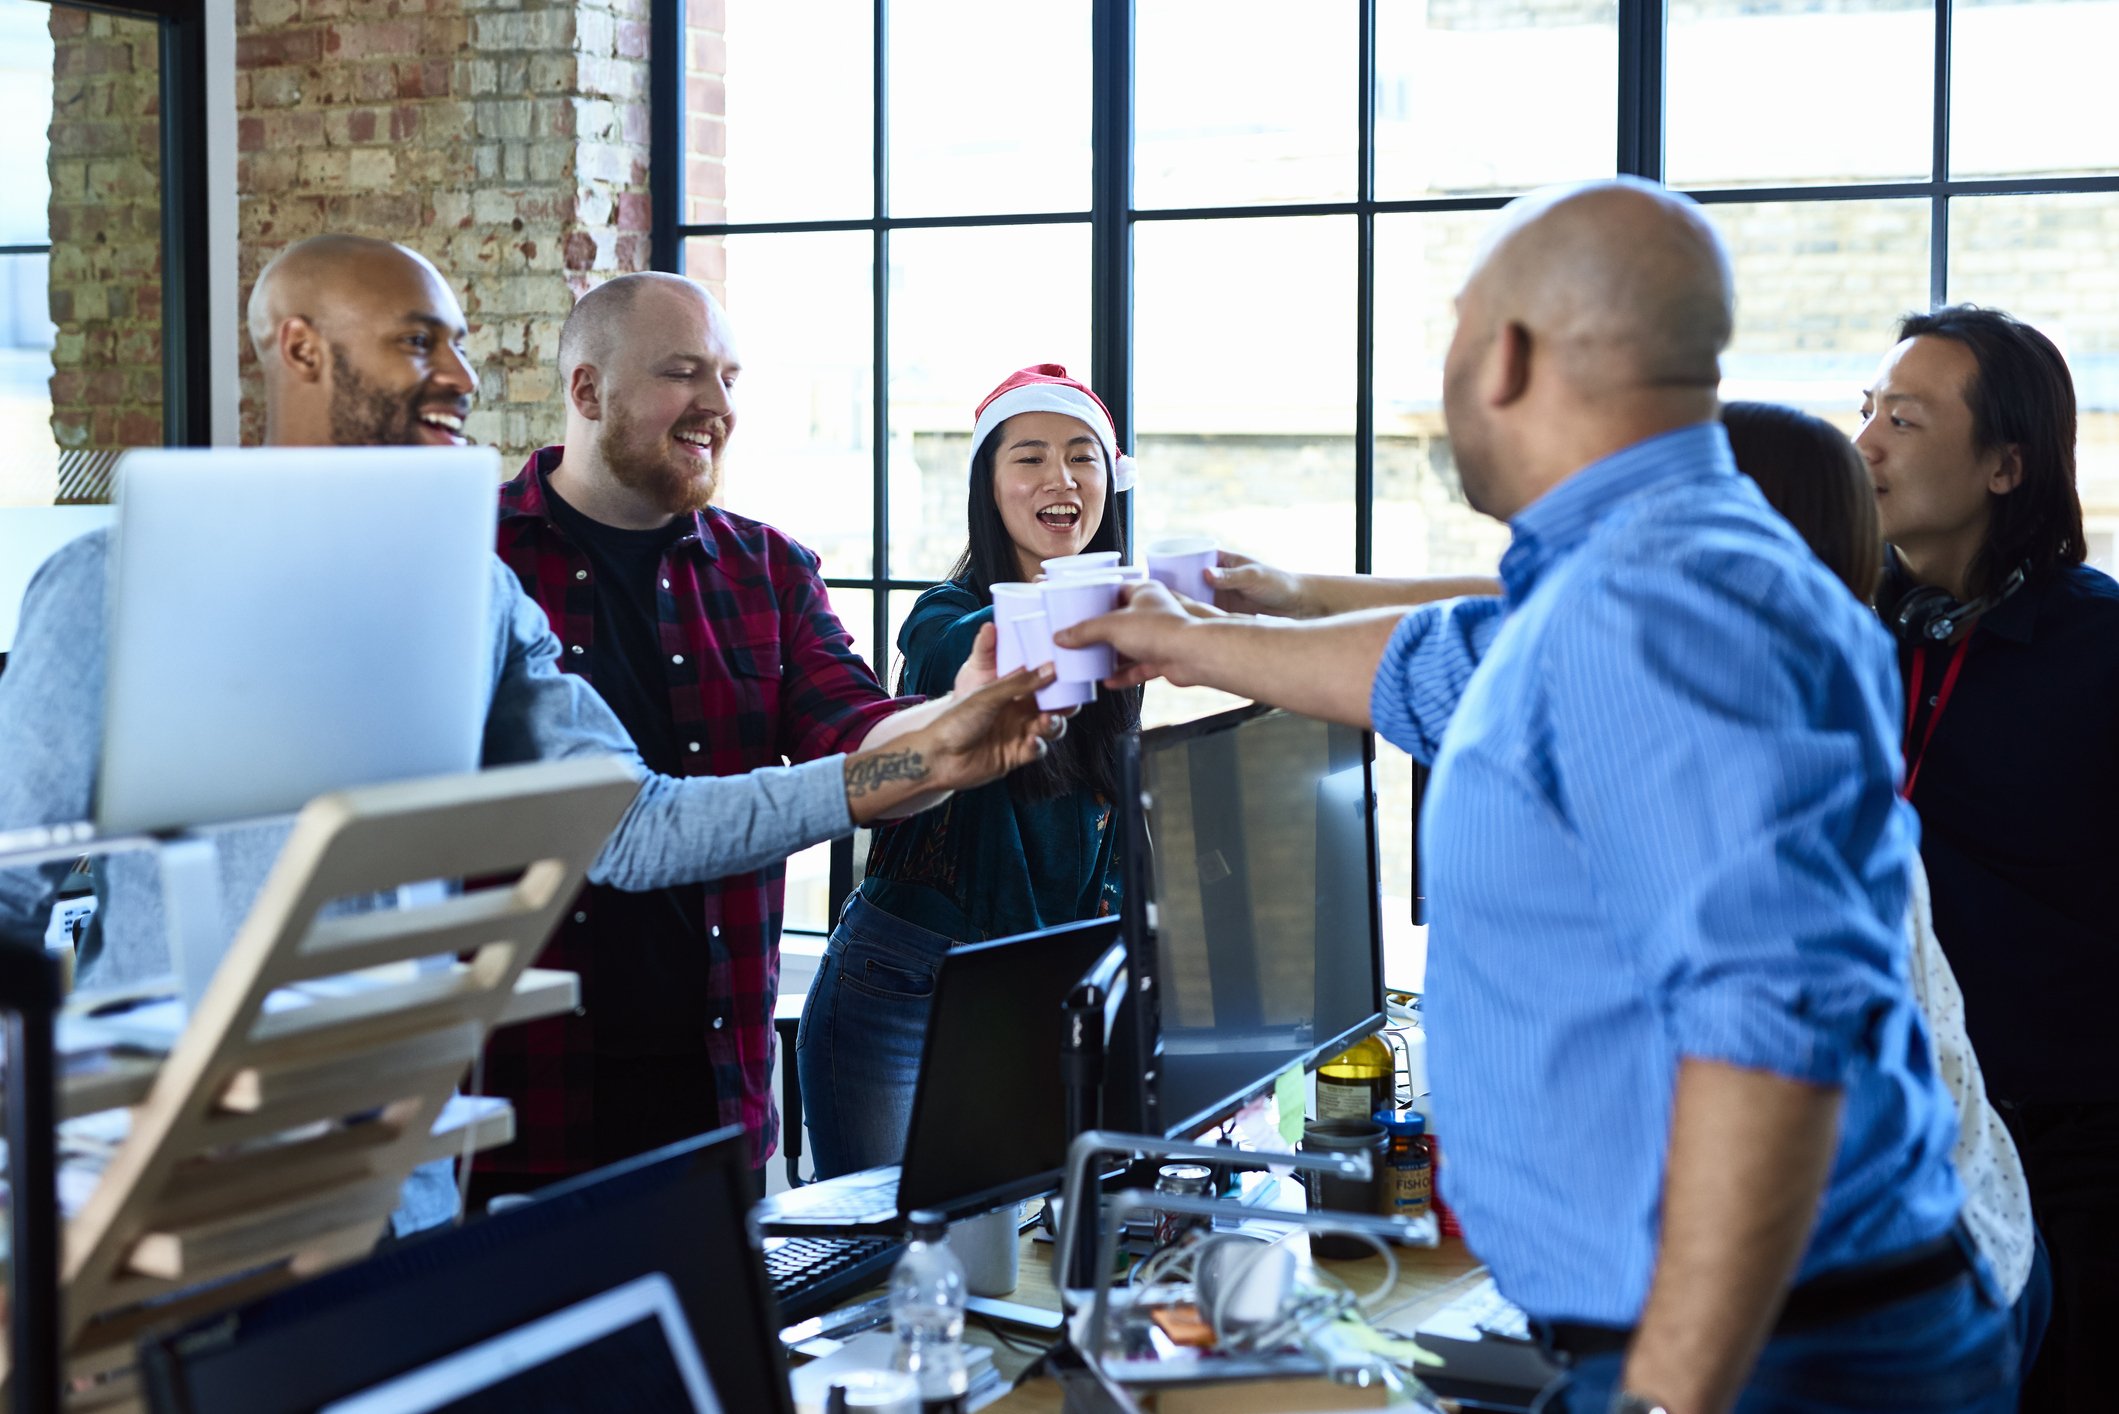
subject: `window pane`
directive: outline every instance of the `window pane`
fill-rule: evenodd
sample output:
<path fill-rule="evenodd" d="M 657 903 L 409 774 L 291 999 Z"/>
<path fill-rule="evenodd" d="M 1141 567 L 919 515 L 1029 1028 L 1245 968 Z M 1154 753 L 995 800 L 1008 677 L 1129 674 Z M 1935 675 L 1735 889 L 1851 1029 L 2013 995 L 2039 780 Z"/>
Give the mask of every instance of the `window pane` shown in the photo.
<path fill-rule="evenodd" d="M 1527 189 L 1554 181 L 1610 176 L 1616 167 L 1617 5 L 1610 0 L 1549 0 L 1533 7 L 1498 5 L 1482 0 L 1378 0 L 1375 183 L 1381 199 Z"/>
<path fill-rule="evenodd" d="M 1714 205 L 1708 210 L 1730 245 L 1737 275 L 1736 337 L 1723 362 L 1723 398 L 1784 402 L 1818 413 L 1851 433 L 1856 429 L 1860 395 L 1891 343 L 1900 314 L 1928 307 L 1930 204 L 1921 200 Z"/>
<path fill-rule="evenodd" d="M 1398 748 L 1378 739 L 1375 770 L 1378 799 L 1378 831 L 1385 984 L 1391 988 L 1418 991 L 1424 988 L 1427 929 L 1411 921 L 1413 759 Z"/>
<path fill-rule="evenodd" d="M 735 393 L 738 414 L 717 502 L 733 512 L 769 522 L 820 554 L 826 575 L 857 578 L 871 572 L 873 523 L 872 388 L 872 238 L 866 231 L 696 238 L 686 243 L 686 270 L 724 298 L 744 368 Z"/>
<path fill-rule="evenodd" d="M 1007 374 L 1027 365 L 1058 362 L 1086 381 L 1090 362 L 1090 243 L 1087 223 L 1058 225 L 895 231 L 890 238 L 890 575 L 938 582 L 948 571 L 966 543 L 967 462 L 974 409 Z"/>
<path fill-rule="evenodd" d="M 2093 564 L 2109 573 L 2119 573 L 2113 550 L 2119 527 L 2119 272 L 2108 256 L 2119 244 L 2119 194 L 1961 198 L 1950 203 L 1949 298 L 1995 306 L 2032 322 L 2055 341 L 2070 364 L 2079 402 L 2078 481 Z"/>
<path fill-rule="evenodd" d="M 871 590 L 832 586 L 828 591 L 831 607 L 852 638 L 855 652 L 882 676 L 874 650 L 874 595 Z"/>
<path fill-rule="evenodd" d="M 50 6 L 25 0 L 0 0 L 0 130 L 15 135 L 17 140 L 0 146 L 0 245 L 41 245 L 48 240 L 48 205 L 50 195 L 47 134 L 53 117 L 54 47 L 51 30 L 54 12 Z"/>
<path fill-rule="evenodd" d="M 0 256 L 0 446 L 8 449 L 0 461 L 0 506 L 50 505 L 57 493 L 58 449 L 52 430 L 52 351 L 56 329 L 48 315 L 47 256 Z"/>
<path fill-rule="evenodd" d="M 900 0 L 890 9 L 890 214 L 898 216 L 1088 210 L 1091 198 L 1092 22 L 1089 0 L 1049 0 L 1037 5 L 994 4 L 989 0 Z M 805 116 L 801 132 L 826 132 Z"/>
<path fill-rule="evenodd" d="M 686 222 L 748 222 L 866 217 L 874 213 L 872 0 L 805 0 L 800 5 L 738 2 L 688 7 L 685 206 Z M 726 13 L 725 34 L 705 27 Z"/>
<path fill-rule="evenodd" d="M 903 626 L 919 596 L 919 591 L 894 590 L 889 593 L 889 612 L 890 616 L 888 647 L 884 657 L 887 661 L 874 664 L 886 688 L 897 693 L 904 664 L 898 645 Z"/>
<path fill-rule="evenodd" d="M 1671 0 L 1668 33 L 1666 173 L 1674 187 L 1925 179 L 1933 169 L 1934 9 L 1929 0 L 1857 0 L 1820 7 L 1816 0 Z"/>
<path fill-rule="evenodd" d="M 2112 54 L 2119 51 L 2119 0 L 2040 0 L 2039 4 L 2005 0 L 1957 0 L 1953 17 L 1951 164 L 1955 176 L 2087 174 L 2119 170 L 2119 125 L 2113 118 L 2109 93 Z"/>
<path fill-rule="evenodd" d="M 1375 359 L 1376 488 L 1373 566 L 1378 575 L 1493 574 L 1508 540 L 1507 526 L 1471 509 L 1465 501 L 1443 419 L 1441 391 L 1443 363 L 1455 324 L 1453 300 L 1468 274 L 1479 244 L 1496 219 L 1496 212 L 1383 215 L 1376 220 L 1376 277 L 1377 309 Z"/>
<path fill-rule="evenodd" d="M 1140 475 L 1134 516 L 1142 545 L 1165 536 L 1206 534 L 1224 545 L 1292 568 L 1348 572 L 1354 564 L 1355 226 L 1350 216 L 1141 223 L 1136 229 L 1135 397 Z"/>
<path fill-rule="evenodd" d="M 829 933 L 832 920 L 829 915 L 829 871 L 831 842 L 824 842 L 798 851 L 786 860 L 783 930 Z M 792 1054 L 782 1052 L 783 1061 L 792 1061 Z"/>
<path fill-rule="evenodd" d="M 1143 208 L 1349 200 L 1355 195 L 1357 140 L 1358 8 L 1346 3 L 1291 6 L 1280 0 L 1140 0 L 1136 7 L 1135 123 L 1136 127 L 1135 204 Z"/>

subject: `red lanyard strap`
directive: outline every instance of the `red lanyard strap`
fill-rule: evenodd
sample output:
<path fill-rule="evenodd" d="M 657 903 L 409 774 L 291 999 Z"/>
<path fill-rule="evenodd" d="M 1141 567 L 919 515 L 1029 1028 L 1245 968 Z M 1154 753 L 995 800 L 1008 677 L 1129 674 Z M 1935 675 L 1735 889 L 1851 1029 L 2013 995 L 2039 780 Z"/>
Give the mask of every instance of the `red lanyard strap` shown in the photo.
<path fill-rule="evenodd" d="M 1923 647 L 1914 651 L 1912 677 L 1908 697 L 1905 749 L 1908 760 L 1908 771 L 1901 795 L 1910 801 L 1930 743 L 1955 688 L 1972 640 L 1969 635 L 1956 646 L 1945 670 L 1927 725 L 1916 751 L 1912 742 L 1912 732 L 1923 683 L 1927 649 Z"/>

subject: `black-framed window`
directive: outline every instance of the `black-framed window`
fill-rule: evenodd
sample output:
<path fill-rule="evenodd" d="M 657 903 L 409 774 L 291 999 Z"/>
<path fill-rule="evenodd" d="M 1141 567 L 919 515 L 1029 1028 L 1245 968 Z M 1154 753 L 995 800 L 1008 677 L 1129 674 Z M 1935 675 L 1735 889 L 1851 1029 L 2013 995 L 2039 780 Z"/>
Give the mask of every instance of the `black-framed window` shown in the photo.
<path fill-rule="evenodd" d="M 2094 558 L 2111 569 L 2119 511 L 2119 231 L 2119 130 L 2102 110 L 2100 58 L 2119 46 L 2119 0 L 1537 0 L 1500 7 L 1481 0 L 1085 0 L 1016 8 L 959 0 L 847 0 L 800 7 L 659 0 L 656 77 L 656 263 L 716 282 L 734 313 L 749 369 L 726 497 L 820 549 L 842 614 L 880 668 L 904 611 L 961 543 L 963 452 L 973 404 L 1011 367 L 1046 358 L 1086 367 L 1143 466 L 1135 520 L 1141 533 L 1199 531 L 1294 566 L 1409 574 L 1492 570 L 1506 533 L 1464 507 L 1438 405 L 1452 296 L 1495 209 L 1535 185 L 1622 173 L 1667 181 L 1712 205 L 1737 264 L 1739 311 L 1724 395 L 1791 401 L 1851 425 L 1860 390 L 1902 312 L 1952 298 L 1997 303 L 2042 324 L 2070 353 L 2083 399 L 2082 482 Z M 1388 892 L 1409 893 L 1411 768 L 1391 751 L 1379 762 Z M 791 931 L 828 922 L 790 897 Z"/>
<path fill-rule="evenodd" d="M 60 446 L 52 428 L 54 353 L 60 357 L 60 407 L 91 405 L 83 385 L 95 384 L 93 406 L 105 412 L 92 430 L 85 409 L 71 436 L 105 449 L 137 439 L 151 422 L 152 441 L 185 445 L 208 441 L 205 317 L 206 252 L 204 0 L 97 0 L 93 5 L 0 0 L 0 120 L 19 140 L 0 156 L 0 431 L 11 449 L 4 499 L 30 503 L 55 477 Z M 157 346 L 143 349 L 101 332 L 134 321 L 159 325 Z M 66 346 L 70 334 L 83 326 L 99 331 L 86 348 Z M 122 417 L 111 409 L 145 407 L 152 413 Z M 145 379 L 146 391 L 113 386 Z M 141 132 L 155 134 L 142 151 Z"/>

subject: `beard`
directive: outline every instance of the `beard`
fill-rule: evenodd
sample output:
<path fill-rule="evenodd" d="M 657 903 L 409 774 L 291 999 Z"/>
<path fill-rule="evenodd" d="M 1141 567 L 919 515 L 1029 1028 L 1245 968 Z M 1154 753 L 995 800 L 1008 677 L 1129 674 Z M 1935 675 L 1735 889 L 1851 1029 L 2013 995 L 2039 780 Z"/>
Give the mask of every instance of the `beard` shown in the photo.
<path fill-rule="evenodd" d="M 423 444 L 419 411 L 429 400 L 424 383 L 408 391 L 391 390 L 365 379 L 352 365 L 342 348 L 332 345 L 333 383 L 329 413 L 332 444 L 340 446 L 403 446 Z"/>
<path fill-rule="evenodd" d="M 683 515 L 706 509 L 718 487 L 718 462 L 726 433 L 726 424 L 717 419 L 709 425 L 715 440 L 712 457 L 703 462 L 672 447 L 671 429 L 652 427 L 632 414 L 614 401 L 606 412 L 602 449 L 603 459 L 614 480 L 664 514 Z"/>

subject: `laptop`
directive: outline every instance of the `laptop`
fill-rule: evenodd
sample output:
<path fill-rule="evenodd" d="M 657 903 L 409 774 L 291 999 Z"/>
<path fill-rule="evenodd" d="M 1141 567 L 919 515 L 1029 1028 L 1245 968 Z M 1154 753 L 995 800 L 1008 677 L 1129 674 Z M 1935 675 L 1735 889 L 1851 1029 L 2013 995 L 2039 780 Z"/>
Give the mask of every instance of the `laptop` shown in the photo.
<path fill-rule="evenodd" d="M 319 1414 L 570 1414 L 590 1408 L 624 1409 L 630 1414 L 722 1414 L 668 1278 L 654 1272 L 322 1408 Z"/>
<path fill-rule="evenodd" d="M 103 834 L 164 830 L 289 814 L 322 792 L 361 784 L 472 771 L 479 765 L 492 662 L 488 623 L 500 458 L 492 448 L 140 449 L 119 462 L 109 601 L 107 701 L 94 825 Z"/>
<path fill-rule="evenodd" d="M 952 1220 L 992 1211 L 1057 1185 L 1069 1140 L 1060 1061 L 1067 1000 L 1082 977 L 1119 938 L 1120 919 L 1112 917 L 1067 924 L 1011 938 L 952 948 L 937 975 L 902 1163 L 842 1175 L 775 1195 L 753 1209 L 752 1220 L 762 1232 L 781 1234 L 896 1232 L 911 1212 L 932 1208 Z"/>
<path fill-rule="evenodd" d="M 558 1364 L 543 1367 L 554 1379 L 571 1378 L 575 1364 L 642 1346 L 638 1360 L 683 1365 L 686 1344 L 697 1350 L 712 1397 L 730 1414 L 793 1414 L 786 1363 L 776 1336 L 782 1322 L 744 1221 L 750 1181 L 750 1143 L 733 1125 L 543 1189 L 532 1200 L 450 1230 L 409 1240 L 371 1258 L 140 1342 L 142 1384 L 153 1414 L 307 1414 L 483 1348 L 487 1354 L 549 1317 L 574 1313 L 559 1332 L 590 1332 L 564 1373 Z M 658 1272 L 671 1290 L 688 1340 L 673 1334 L 665 1308 L 650 1300 L 657 1313 L 613 1326 L 615 1304 L 582 1314 L 581 1307 Z M 605 1399 L 575 1407 L 630 1409 L 621 1399 Z M 502 1403 L 500 1408 L 541 1409 L 542 1405 Z"/>

